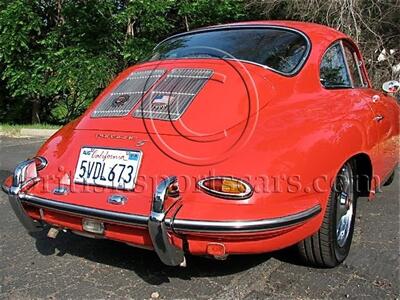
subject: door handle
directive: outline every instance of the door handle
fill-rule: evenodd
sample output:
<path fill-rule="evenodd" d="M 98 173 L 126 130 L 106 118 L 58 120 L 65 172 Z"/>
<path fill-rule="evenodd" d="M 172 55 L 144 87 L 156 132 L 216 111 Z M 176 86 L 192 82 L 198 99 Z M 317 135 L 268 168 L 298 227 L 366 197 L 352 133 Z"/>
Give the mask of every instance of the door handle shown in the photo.
<path fill-rule="evenodd" d="M 372 119 L 377 122 L 380 122 L 385 118 L 381 115 L 377 115 Z"/>

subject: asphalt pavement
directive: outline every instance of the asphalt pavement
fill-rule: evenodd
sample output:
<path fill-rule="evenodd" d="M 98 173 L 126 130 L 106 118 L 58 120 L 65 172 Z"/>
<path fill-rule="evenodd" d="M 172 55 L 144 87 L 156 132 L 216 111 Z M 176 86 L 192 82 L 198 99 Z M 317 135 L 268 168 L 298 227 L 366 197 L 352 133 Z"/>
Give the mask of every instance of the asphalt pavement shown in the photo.
<path fill-rule="evenodd" d="M 189 257 L 187 268 L 174 268 L 164 266 L 159 260 L 155 253 L 112 241 L 87 239 L 68 233 L 60 233 L 56 239 L 50 239 L 43 233 L 32 236 L 27 234 L 12 212 L 5 194 L 0 193 L 0 298 L 9 299 L 41 298 L 58 299 L 105 298 L 166 299 L 176 298 L 235 299 L 295 298 L 299 299 L 344 298 L 399 299 L 399 176 L 391 186 L 383 188 L 383 192 L 377 195 L 376 200 L 369 202 L 364 198 L 359 199 L 357 213 L 355 234 L 350 255 L 342 265 L 333 269 L 320 269 L 303 266 L 292 249 L 267 254 L 247 256 L 233 256 L 224 261 L 217 261 L 199 257 Z M 0 180 L 11 174 L 13 167 L 20 161 L 34 154 L 44 140 L 29 138 L 17 139 L 0 137 Z"/>

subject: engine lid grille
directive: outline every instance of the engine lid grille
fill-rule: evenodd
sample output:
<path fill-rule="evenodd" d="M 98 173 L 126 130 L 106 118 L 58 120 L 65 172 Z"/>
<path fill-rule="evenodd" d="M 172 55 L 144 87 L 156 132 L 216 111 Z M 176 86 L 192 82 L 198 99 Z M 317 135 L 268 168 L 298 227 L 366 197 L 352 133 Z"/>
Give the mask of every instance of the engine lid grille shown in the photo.
<path fill-rule="evenodd" d="M 141 104 L 133 113 L 134 117 L 147 118 L 163 120 L 177 120 L 185 111 L 196 96 L 208 81 L 213 74 L 213 70 L 205 69 L 177 68 L 171 71 L 145 98 L 141 103 Z"/>
<path fill-rule="evenodd" d="M 143 96 L 166 71 L 162 69 L 134 71 L 112 91 L 100 105 L 96 109 L 92 114 L 92 117 L 118 117 L 127 115 Z"/>

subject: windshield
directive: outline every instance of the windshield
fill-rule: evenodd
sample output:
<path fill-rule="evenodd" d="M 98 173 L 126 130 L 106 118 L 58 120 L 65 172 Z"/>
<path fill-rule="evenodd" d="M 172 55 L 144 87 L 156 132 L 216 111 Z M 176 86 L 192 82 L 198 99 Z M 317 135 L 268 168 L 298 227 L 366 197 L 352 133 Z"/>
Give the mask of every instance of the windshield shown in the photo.
<path fill-rule="evenodd" d="M 301 34 L 295 31 L 276 28 L 229 28 L 208 30 L 190 33 L 170 38 L 160 44 L 155 48 L 149 61 L 169 59 L 190 58 L 210 58 L 237 59 L 243 61 L 248 61 L 265 66 L 284 74 L 291 74 L 297 71 L 301 66 L 308 54 L 309 48 L 307 39 Z"/>

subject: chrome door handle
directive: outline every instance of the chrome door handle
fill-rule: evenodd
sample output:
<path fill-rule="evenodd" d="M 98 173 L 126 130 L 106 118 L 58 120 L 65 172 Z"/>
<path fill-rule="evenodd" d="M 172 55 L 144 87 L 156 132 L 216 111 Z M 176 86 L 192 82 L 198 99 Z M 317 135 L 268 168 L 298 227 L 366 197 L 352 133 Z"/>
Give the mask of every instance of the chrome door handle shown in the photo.
<path fill-rule="evenodd" d="M 376 115 L 373 120 L 377 122 L 379 122 L 383 120 L 385 118 L 381 115 Z"/>

